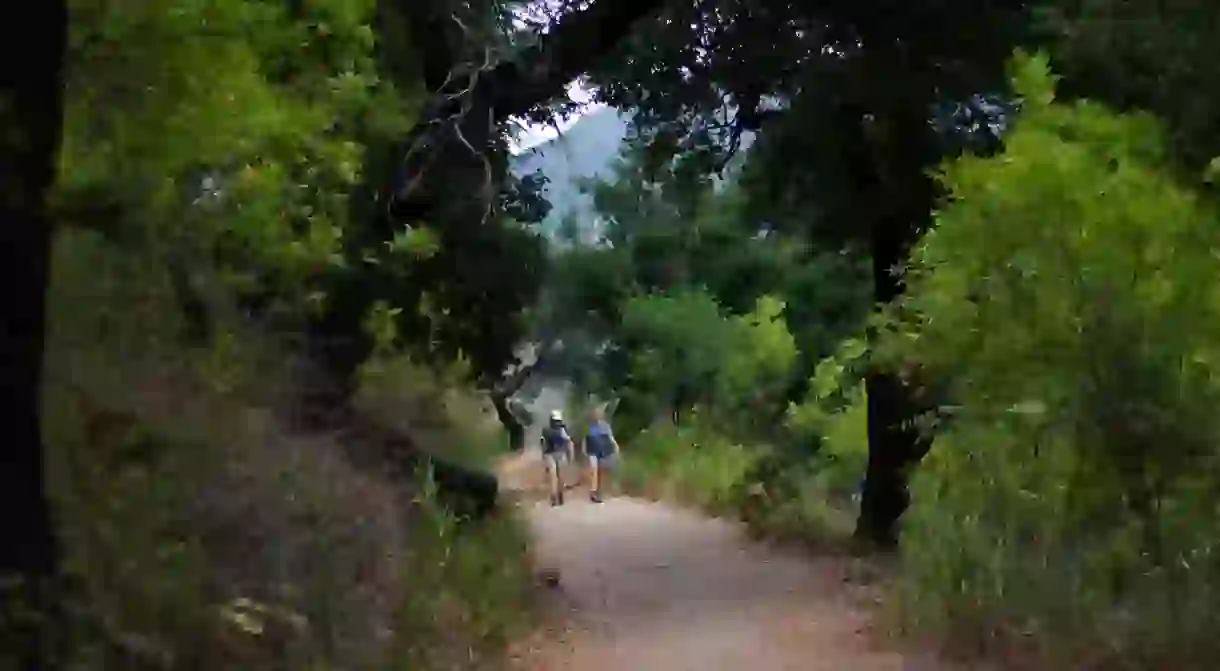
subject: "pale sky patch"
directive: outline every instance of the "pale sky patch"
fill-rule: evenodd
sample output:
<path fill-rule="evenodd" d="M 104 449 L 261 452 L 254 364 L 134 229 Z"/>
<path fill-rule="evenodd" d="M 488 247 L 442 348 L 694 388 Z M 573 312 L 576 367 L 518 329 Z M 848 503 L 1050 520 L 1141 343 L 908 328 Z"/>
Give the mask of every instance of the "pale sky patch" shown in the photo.
<path fill-rule="evenodd" d="M 509 141 L 509 151 L 515 155 L 553 139 L 576 123 L 583 115 L 604 108 L 604 104 L 592 103 L 592 92 L 577 79 L 567 85 L 567 92 L 570 98 L 577 103 L 589 103 L 583 110 L 557 122 L 558 131 L 555 126 L 528 123 L 518 119 L 514 119 L 515 124 L 519 129 Z M 520 29 L 526 27 L 526 19 L 544 22 L 540 32 L 547 34 L 556 17 L 564 11 L 583 10 L 588 8 L 589 2 L 573 2 L 569 0 L 535 0 L 530 5 L 516 9 L 514 23 Z"/>
<path fill-rule="evenodd" d="M 567 86 L 567 92 L 572 101 L 588 105 L 582 111 L 575 114 L 566 119 L 557 120 L 558 131 L 553 125 L 543 125 L 526 123 L 518 121 L 518 126 L 520 130 L 516 133 L 517 137 L 509 139 L 509 150 L 514 155 L 530 149 L 558 136 L 560 132 L 565 131 L 577 122 L 583 115 L 604 108 L 605 104 L 591 102 L 593 93 L 578 81 L 574 81 Z"/>

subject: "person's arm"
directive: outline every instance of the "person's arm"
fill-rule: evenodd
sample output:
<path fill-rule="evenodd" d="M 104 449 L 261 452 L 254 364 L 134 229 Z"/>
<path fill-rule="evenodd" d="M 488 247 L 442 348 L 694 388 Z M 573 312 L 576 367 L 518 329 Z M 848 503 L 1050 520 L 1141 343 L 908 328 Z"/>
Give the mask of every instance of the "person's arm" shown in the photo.
<path fill-rule="evenodd" d="M 565 442 L 566 451 L 569 461 L 575 461 L 575 454 L 574 443 L 565 426 L 566 428 L 562 429 Z"/>
<path fill-rule="evenodd" d="M 620 451 L 620 447 L 615 437 L 611 428 L 607 424 L 607 437 L 611 443 L 613 447 L 615 455 L 618 455 Z"/>

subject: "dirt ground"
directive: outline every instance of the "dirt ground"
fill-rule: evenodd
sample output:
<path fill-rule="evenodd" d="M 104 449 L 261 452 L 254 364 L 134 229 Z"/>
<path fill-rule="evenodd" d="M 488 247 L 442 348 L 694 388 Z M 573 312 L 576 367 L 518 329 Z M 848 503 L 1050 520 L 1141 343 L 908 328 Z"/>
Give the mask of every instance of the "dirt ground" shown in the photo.
<path fill-rule="evenodd" d="M 559 583 L 548 596 L 552 619 L 545 630 L 515 646 L 517 668 L 589 671 L 713 671 L 718 670 L 783 671 L 930 671 L 953 668 L 932 656 L 900 652 L 875 630 L 874 611 L 882 593 L 877 585 L 862 584 L 860 562 L 844 556 L 816 557 L 778 550 L 748 540 L 739 525 L 660 503 L 616 496 L 601 504 L 589 503 L 582 486 L 569 491 L 567 505 L 555 508 L 540 500 L 542 481 L 538 452 L 528 448 L 525 454 L 506 461 L 501 470 L 503 488 L 515 491 L 533 530 L 539 567 L 559 571 Z"/>

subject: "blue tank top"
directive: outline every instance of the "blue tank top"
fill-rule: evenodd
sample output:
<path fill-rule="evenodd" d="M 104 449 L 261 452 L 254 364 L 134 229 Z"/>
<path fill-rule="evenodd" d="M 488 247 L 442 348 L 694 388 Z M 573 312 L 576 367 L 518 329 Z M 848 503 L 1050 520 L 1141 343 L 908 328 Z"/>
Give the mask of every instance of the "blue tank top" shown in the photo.
<path fill-rule="evenodd" d="M 610 425 L 604 419 L 590 424 L 586 436 L 587 448 L 589 452 L 595 456 L 607 456 L 613 452 L 612 433 Z"/>

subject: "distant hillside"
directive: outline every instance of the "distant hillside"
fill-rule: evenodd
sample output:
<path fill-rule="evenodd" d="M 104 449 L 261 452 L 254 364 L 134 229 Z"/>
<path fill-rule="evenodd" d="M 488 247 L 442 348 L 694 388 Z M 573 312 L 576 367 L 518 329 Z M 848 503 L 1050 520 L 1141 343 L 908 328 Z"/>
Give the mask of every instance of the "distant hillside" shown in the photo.
<path fill-rule="evenodd" d="M 519 154 L 512 159 L 512 168 L 517 175 L 525 175 L 540 168 L 550 181 L 544 192 L 552 207 L 551 213 L 543 223 L 544 230 L 549 234 L 554 234 L 563 218 L 570 213 L 576 214 L 588 235 L 593 218 L 591 197 L 581 192 L 577 184 L 578 179 L 597 176 L 608 177 L 609 168 L 619 154 L 621 144 L 627 133 L 629 117 L 612 108 L 603 108 L 583 116 L 557 138 L 551 139 Z M 753 143 L 754 133 L 743 133 L 739 158 Z"/>
<path fill-rule="evenodd" d="M 610 108 L 603 108 L 584 116 L 559 136 L 525 151 L 513 158 L 512 166 L 515 173 L 522 175 L 541 169 L 551 182 L 544 191 L 553 208 L 543 225 L 548 233 L 553 233 L 565 215 L 569 213 L 592 215 L 592 199 L 578 189 L 577 180 L 606 174 L 611 164 L 618 155 L 620 146 L 627 132 L 627 117 Z M 587 216 L 580 219 L 587 221 L 592 217 Z"/>

